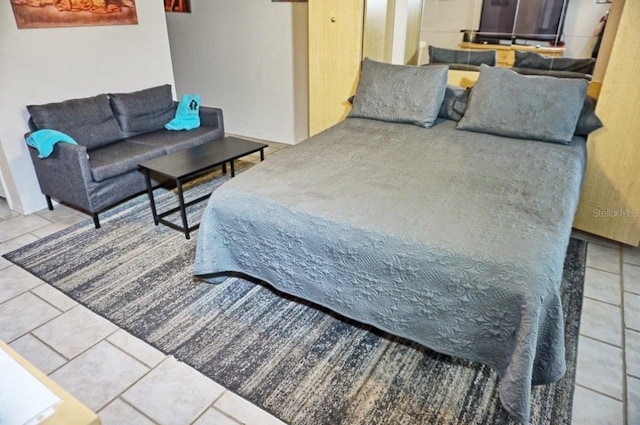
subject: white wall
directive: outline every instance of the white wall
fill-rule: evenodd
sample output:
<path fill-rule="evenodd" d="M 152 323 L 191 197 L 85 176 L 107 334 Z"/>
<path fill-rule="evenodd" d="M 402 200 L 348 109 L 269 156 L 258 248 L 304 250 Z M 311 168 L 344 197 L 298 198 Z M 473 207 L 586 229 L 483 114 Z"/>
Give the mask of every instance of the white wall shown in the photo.
<path fill-rule="evenodd" d="M 438 47 L 455 49 L 462 40 L 461 29 L 478 29 L 479 25 L 482 6 L 482 0 L 424 0 L 421 40 Z M 572 57 L 590 57 L 592 49 L 596 39 L 592 34 L 600 18 L 610 6 L 606 4 L 596 4 L 595 0 L 570 0 L 566 14 L 564 32 L 564 40 L 566 44 L 565 56 Z M 427 63 L 428 57 L 425 51 L 422 61 Z"/>
<path fill-rule="evenodd" d="M 565 21 L 564 31 L 565 35 L 566 49 L 565 56 L 572 57 L 591 57 L 592 51 L 596 41 L 596 38 L 593 33 L 601 18 L 611 6 L 610 4 L 598 4 L 593 0 L 570 0 Z"/>
<path fill-rule="evenodd" d="M 444 48 L 456 49 L 462 40 L 462 36 L 461 29 L 478 29 L 482 4 L 482 0 L 424 0 L 420 40 L 424 41 L 428 44 Z M 428 54 L 425 49 L 422 56 L 422 62 L 428 62 Z"/>
<path fill-rule="evenodd" d="M 1 144 L 0 165 L 10 207 L 19 212 L 28 214 L 47 206 L 41 194 L 23 136 L 28 129 L 26 105 L 61 101 L 70 98 L 92 96 L 100 93 L 136 90 L 164 83 L 174 84 L 173 74 L 163 6 L 161 1 L 137 0 L 138 25 L 51 28 L 47 29 L 17 29 L 9 0 L 0 2 L 0 89 L 2 100 L 0 104 L 0 138 Z"/>
<path fill-rule="evenodd" d="M 197 93 L 201 95 L 203 105 L 222 107 L 227 133 L 286 143 L 297 143 L 308 136 L 307 3 L 272 2 L 267 0 L 191 0 L 191 14 L 167 13 L 167 21 L 178 94 Z"/>

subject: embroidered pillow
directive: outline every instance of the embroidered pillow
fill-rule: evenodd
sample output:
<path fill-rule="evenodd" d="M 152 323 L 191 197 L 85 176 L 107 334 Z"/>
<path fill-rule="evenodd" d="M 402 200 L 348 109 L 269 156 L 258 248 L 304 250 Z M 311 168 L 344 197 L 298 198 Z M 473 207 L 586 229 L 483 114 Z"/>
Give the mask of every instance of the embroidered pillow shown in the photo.
<path fill-rule="evenodd" d="M 378 62 L 365 58 L 362 64 L 362 69 L 360 78 L 349 117 L 365 118 L 391 122 L 409 123 L 428 128 L 434 124 L 444 97 L 448 68 L 444 66 L 410 66 L 389 64 Z"/>
<path fill-rule="evenodd" d="M 525 76 L 505 68 L 482 65 L 479 78 L 474 86 L 465 112 L 457 126 L 460 129 L 516 138 L 530 139 L 565 144 L 571 143 L 585 98 L 588 81 L 583 79 L 567 79 L 544 76 Z"/>

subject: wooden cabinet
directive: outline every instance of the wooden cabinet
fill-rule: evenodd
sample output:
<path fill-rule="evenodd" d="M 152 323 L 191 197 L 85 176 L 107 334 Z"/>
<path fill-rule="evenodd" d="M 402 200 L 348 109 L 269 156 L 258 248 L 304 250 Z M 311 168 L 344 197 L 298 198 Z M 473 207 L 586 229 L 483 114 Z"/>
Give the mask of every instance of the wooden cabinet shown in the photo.
<path fill-rule="evenodd" d="M 309 135 L 311 136 L 337 123 L 347 116 L 351 106 L 348 99 L 356 90 L 361 61 L 364 56 L 378 61 L 400 63 L 417 63 L 421 14 L 422 8 L 422 0 L 308 0 L 309 54 Z"/>
<path fill-rule="evenodd" d="M 362 55 L 362 45 L 364 0 L 310 0 L 308 5 L 309 23 L 309 135 L 311 136 L 331 126 L 345 118 L 350 109 L 348 99 L 356 90 Z"/>
<path fill-rule="evenodd" d="M 621 13 L 618 28 L 612 44 L 609 58 L 604 75 L 596 109 L 596 113 L 604 123 L 604 127 L 591 134 L 588 140 L 588 164 L 580 203 L 574 222 L 574 227 L 584 231 L 635 246 L 640 245 L 640 120 L 638 116 L 640 109 L 640 90 L 635 73 L 640 67 L 640 25 L 640 1 L 632 0 L 623 1 L 617 0 L 610 14 Z"/>
<path fill-rule="evenodd" d="M 50 391 L 63 401 L 55 407 L 53 415 L 42 422 L 37 422 L 46 425 L 101 425 L 99 417 L 77 399 L 61 387 L 45 374 L 30 363 L 5 343 L 0 340 L 0 350 L 4 351 L 22 367 L 39 381 Z M 8 391 L 12 391 L 13 386 L 20 387 L 21 382 L 2 382 Z"/>

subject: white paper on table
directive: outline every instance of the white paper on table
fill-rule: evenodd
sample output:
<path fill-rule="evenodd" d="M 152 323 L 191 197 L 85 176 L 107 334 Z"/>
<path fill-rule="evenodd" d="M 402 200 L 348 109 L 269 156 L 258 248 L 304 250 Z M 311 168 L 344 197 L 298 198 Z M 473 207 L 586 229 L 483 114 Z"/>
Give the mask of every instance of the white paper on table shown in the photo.
<path fill-rule="evenodd" d="M 62 401 L 58 397 L 7 353 L 0 348 L 0 425 L 30 425 L 39 423 L 54 413 L 54 407 Z"/>

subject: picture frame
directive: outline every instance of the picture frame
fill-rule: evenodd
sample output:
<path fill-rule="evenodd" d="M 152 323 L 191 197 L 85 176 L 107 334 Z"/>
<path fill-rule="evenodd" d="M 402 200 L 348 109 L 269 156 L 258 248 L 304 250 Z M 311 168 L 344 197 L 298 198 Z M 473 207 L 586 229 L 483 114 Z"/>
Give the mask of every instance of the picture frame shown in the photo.
<path fill-rule="evenodd" d="M 136 5 L 135 0 L 40 0 L 36 1 L 24 0 L 10 0 L 18 29 L 67 27 L 113 25 L 134 25 L 138 24 Z"/>
<path fill-rule="evenodd" d="M 165 12 L 174 12 L 187 13 L 191 13 L 191 4 L 190 0 L 164 0 Z"/>

